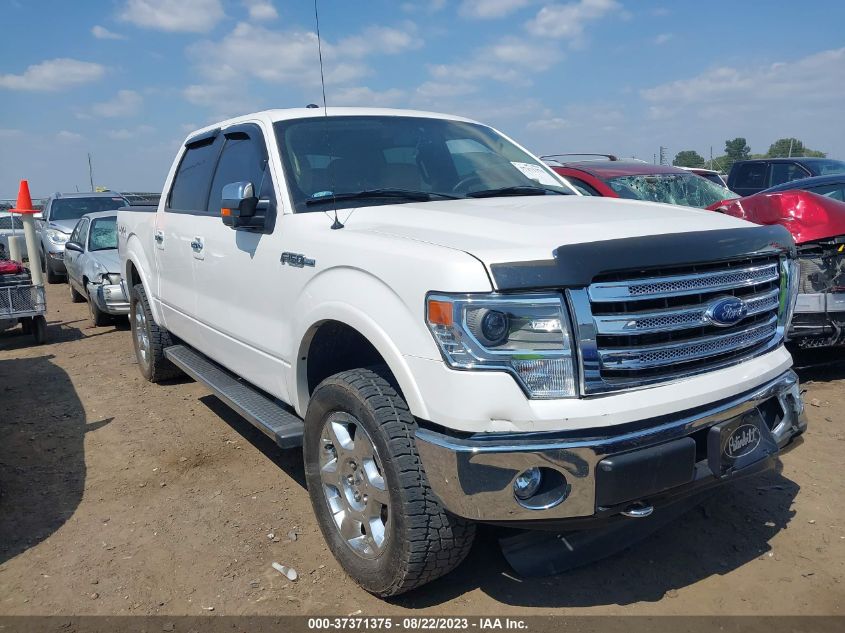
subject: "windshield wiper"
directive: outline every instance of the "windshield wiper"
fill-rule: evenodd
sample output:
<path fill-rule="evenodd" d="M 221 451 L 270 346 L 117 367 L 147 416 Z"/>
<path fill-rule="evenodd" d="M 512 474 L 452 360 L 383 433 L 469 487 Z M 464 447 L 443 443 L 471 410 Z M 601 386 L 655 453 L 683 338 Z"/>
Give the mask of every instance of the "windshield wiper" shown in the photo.
<path fill-rule="evenodd" d="M 561 195 L 570 195 L 562 191 L 547 187 L 527 185 L 518 185 L 492 189 L 475 191 L 467 193 L 467 197 L 480 198 L 507 196 L 519 196 L 546 195 L 550 193 Z"/>
<path fill-rule="evenodd" d="M 309 199 L 304 203 L 308 206 L 327 203 L 360 199 L 387 199 L 392 198 L 413 201 L 429 201 L 435 199 L 460 199 L 459 196 L 435 192 L 431 192 L 388 188 L 380 188 L 353 192 L 342 192 Z"/>

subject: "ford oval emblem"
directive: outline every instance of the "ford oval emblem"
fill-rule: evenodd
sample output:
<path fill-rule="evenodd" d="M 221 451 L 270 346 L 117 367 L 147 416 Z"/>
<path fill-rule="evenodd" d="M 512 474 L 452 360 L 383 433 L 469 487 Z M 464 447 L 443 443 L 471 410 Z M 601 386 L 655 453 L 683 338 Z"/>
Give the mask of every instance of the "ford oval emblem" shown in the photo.
<path fill-rule="evenodd" d="M 731 297 L 723 297 L 718 299 L 708 307 L 705 314 L 708 320 L 715 325 L 722 327 L 734 325 L 747 316 L 748 308 L 744 301 L 737 297 L 729 296 Z"/>
<path fill-rule="evenodd" d="M 728 438 L 723 449 L 725 455 L 732 460 L 749 454 L 755 450 L 760 443 L 761 439 L 761 433 L 755 424 L 742 424 L 735 429 Z"/>

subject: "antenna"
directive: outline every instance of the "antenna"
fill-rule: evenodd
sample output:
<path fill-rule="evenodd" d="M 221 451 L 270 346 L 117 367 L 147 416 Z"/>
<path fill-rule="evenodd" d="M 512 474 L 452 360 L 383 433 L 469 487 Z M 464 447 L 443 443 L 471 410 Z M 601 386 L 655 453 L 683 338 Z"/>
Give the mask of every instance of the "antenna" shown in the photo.
<path fill-rule="evenodd" d="M 89 176 L 90 185 L 92 193 L 94 190 L 93 174 L 92 157 L 90 151 L 87 155 L 88 160 Z"/>
<path fill-rule="evenodd" d="M 314 0 L 314 4 L 316 31 L 318 46 L 318 53 L 323 103 L 324 113 L 324 117 L 327 118 L 327 106 L 325 86 L 321 42 L 319 22 L 318 0 Z M 331 229 L 335 230 L 344 228 L 344 224 L 339 221 L 337 207 L 335 201 L 334 214 L 334 220 Z M 328 148 L 329 143 L 328 138 L 328 133 L 326 133 L 326 143 Z M 332 190 L 334 186 L 332 182 Z"/>

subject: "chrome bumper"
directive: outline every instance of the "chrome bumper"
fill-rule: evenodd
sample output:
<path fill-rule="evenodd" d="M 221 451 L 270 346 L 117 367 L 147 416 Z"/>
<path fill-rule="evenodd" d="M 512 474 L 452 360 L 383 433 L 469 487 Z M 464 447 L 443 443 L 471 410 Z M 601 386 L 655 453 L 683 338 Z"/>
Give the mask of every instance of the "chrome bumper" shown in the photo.
<path fill-rule="evenodd" d="M 478 434 L 468 438 L 458 438 L 421 427 L 416 433 L 417 447 L 431 487 L 446 509 L 465 518 L 483 521 L 514 521 L 566 519 L 591 517 L 607 509 L 597 506 L 596 471 L 600 462 L 608 457 L 651 447 L 697 434 L 698 442 L 711 426 L 746 414 L 758 407 L 773 419 L 767 421 L 770 437 L 780 449 L 807 427 L 796 374 L 790 370 L 772 381 L 745 394 L 705 409 L 683 412 L 675 416 L 636 423 L 637 430 L 612 434 L 576 434 L 570 433 Z M 533 467 L 553 469 L 565 477 L 567 492 L 564 500 L 547 508 L 531 509 L 516 501 L 513 491 L 513 483 L 519 473 Z M 708 469 L 706 457 L 695 462 L 696 483 L 717 483 L 721 481 Z"/>
<path fill-rule="evenodd" d="M 88 291 L 101 311 L 111 315 L 128 315 L 130 307 L 128 300 L 121 284 L 89 284 Z"/>

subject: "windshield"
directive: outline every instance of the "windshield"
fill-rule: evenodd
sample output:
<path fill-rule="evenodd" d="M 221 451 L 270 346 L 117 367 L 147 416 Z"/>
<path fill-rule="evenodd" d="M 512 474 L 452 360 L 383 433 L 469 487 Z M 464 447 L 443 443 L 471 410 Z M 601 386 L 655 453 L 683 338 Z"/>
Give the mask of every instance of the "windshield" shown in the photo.
<path fill-rule="evenodd" d="M 432 118 L 389 116 L 340 116 L 286 120 L 274 125 L 288 180 L 291 197 L 298 212 L 426 200 L 459 198 L 502 189 L 502 195 L 570 194 L 574 192 L 544 165 L 488 127 L 469 123 Z M 345 199 L 344 193 L 379 192 L 372 195 Z M 398 197 L 397 192 L 415 192 L 416 196 Z"/>
<path fill-rule="evenodd" d="M 99 196 L 97 197 L 90 197 L 58 198 L 53 201 L 51 206 L 49 220 L 54 221 L 80 219 L 84 214 L 105 211 L 114 210 L 127 205 L 126 201 L 120 197 L 113 197 Z"/>
<path fill-rule="evenodd" d="M 722 200 L 738 198 L 737 194 L 704 178 L 691 173 L 671 173 L 620 177 L 609 179 L 608 184 L 620 197 L 693 207 L 704 208 Z"/>
<path fill-rule="evenodd" d="M 838 160 L 827 159 L 827 160 L 814 161 L 813 165 L 816 169 L 817 175 L 823 175 L 839 173 L 845 173 L 845 162 Z"/>
<path fill-rule="evenodd" d="M 89 233 L 89 243 L 88 247 L 89 251 L 97 251 L 117 248 L 117 243 L 116 216 L 110 216 L 108 217 L 98 218 L 93 220 Z"/>

